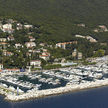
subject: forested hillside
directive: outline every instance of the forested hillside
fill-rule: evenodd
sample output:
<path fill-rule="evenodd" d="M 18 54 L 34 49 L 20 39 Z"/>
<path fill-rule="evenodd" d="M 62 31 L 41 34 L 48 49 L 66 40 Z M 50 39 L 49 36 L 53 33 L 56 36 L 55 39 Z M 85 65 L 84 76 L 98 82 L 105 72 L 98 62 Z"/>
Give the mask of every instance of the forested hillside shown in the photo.
<path fill-rule="evenodd" d="M 83 30 L 83 34 L 91 34 L 99 40 L 102 41 L 106 41 L 108 34 L 108 33 L 102 33 L 102 34 L 98 36 L 98 34 L 93 34 L 91 30 L 92 30 L 92 28 L 100 24 L 104 24 L 104 25 L 108 26 L 108 0 L 0 0 L 0 16 L 2 17 L 6 17 L 17 18 L 17 20 L 25 20 L 36 25 L 38 25 L 42 27 L 43 31 L 46 31 L 46 35 L 44 35 L 49 37 L 49 39 L 58 41 L 62 39 L 63 40 L 72 40 L 74 35 L 74 34 L 78 33 L 80 34 Z M 83 23 L 87 25 L 88 26 L 84 29 L 76 27 L 76 25 L 74 25 L 79 23 Z"/>

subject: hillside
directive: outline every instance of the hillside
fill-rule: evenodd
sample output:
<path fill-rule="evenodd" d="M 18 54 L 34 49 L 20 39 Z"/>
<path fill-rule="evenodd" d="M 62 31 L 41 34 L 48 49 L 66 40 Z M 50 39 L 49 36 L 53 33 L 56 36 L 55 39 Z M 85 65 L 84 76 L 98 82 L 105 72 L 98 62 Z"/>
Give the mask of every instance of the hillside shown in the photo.
<path fill-rule="evenodd" d="M 79 32 L 83 29 L 79 30 L 76 27 L 76 33 L 75 30 L 75 26 L 74 24 L 80 23 L 84 23 L 90 28 L 91 28 L 99 24 L 104 24 L 108 26 L 108 1 L 106 0 L 22 0 L 0 0 L 0 16 L 8 17 L 26 20 L 31 23 L 38 25 L 40 25 L 46 30 L 49 32 L 48 34 L 52 40 L 56 40 L 55 39 L 59 41 L 60 39 L 69 41 L 67 40 L 74 39 L 72 38 L 74 34 Z M 97 37 L 97 39 L 101 40 L 101 37 Z M 107 34 L 104 36 L 105 38 L 106 41 L 107 35 Z M 83 30 L 84 31 L 85 35 L 87 30 Z M 88 29 L 88 35 L 90 33 L 91 33 Z M 105 41 L 104 40 L 102 37 L 103 41 Z"/>

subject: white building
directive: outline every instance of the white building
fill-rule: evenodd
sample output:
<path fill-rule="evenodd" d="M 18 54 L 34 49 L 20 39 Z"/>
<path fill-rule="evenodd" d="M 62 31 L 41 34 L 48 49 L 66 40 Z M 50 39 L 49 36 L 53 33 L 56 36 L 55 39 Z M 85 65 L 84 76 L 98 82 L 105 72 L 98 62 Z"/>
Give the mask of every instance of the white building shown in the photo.
<path fill-rule="evenodd" d="M 81 24 L 77 24 L 78 27 L 85 27 L 86 25 L 82 23 Z"/>
<path fill-rule="evenodd" d="M 102 31 L 107 32 L 108 30 L 106 26 L 104 25 L 99 25 L 99 27 L 101 30 Z"/>
<path fill-rule="evenodd" d="M 80 52 L 78 52 L 78 58 L 80 61 L 83 57 L 83 54 Z"/>
<path fill-rule="evenodd" d="M 72 53 L 72 57 L 76 57 L 77 55 L 77 50 L 75 48 L 74 51 Z"/>
<path fill-rule="evenodd" d="M 50 54 L 46 52 L 43 52 L 42 55 L 38 56 L 41 58 L 47 61 L 48 59 L 49 61 L 50 55 Z"/>
<path fill-rule="evenodd" d="M 66 63 L 61 63 L 61 66 L 68 66 L 77 65 L 77 63 L 72 62 L 68 62 Z"/>
<path fill-rule="evenodd" d="M 8 40 L 5 38 L 0 38 L 0 42 L 6 42 Z"/>
<path fill-rule="evenodd" d="M 12 33 L 13 32 L 12 25 L 13 24 L 4 24 L 2 27 L 2 31 L 5 32 Z"/>
<path fill-rule="evenodd" d="M 73 44 L 77 44 L 77 41 L 74 41 L 70 42 L 58 43 L 56 44 L 56 48 L 59 48 L 66 49 L 66 45 Z"/>
<path fill-rule="evenodd" d="M 33 28 L 33 25 L 24 25 L 24 28 L 28 29 Z"/>
<path fill-rule="evenodd" d="M 85 36 L 79 35 L 75 35 L 75 37 L 80 38 L 87 39 L 88 40 L 92 43 L 93 43 L 97 42 L 97 40 L 90 36 Z"/>
<path fill-rule="evenodd" d="M 36 47 L 36 43 L 34 42 L 26 42 L 25 44 L 27 48 L 31 48 Z"/>
<path fill-rule="evenodd" d="M 97 42 L 98 41 L 90 36 L 86 36 L 86 39 L 93 43 Z"/>
<path fill-rule="evenodd" d="M 20 23 L 17 23 L 17 27 L 16 28 L 17 30 L 21 30 L 23 27 L 24 26 Z"/>
<path fill-rule="evenodd" d="M 8 43 L 4 42 L 0 42 L 0 49 L 6 49 L 8 45 Z"/>
<path fill-rule="evenodd" d="M 40 67 L 41 65 L 41 61 L 39 60 L 32 60 L 31 62 L 30 60 L 30 65 L 36 67 Z"/>
<path fill-rule="evenodd" d="M 16 39 L 12 36 L 8 36 L 7 39 L 9 41 L 14 41 Z"/>
<path fill-rule="evenodd" d="M 75 37 L 80 38 L 85 38 L 85 36 L 79 35 L 75 35 Z"/>
<path fill-rule="evenodd" d="M 3 72 L 20 72 L 20 69 L 4 69 Z"/>
<path fill-rule="evenodd" d="M 0 70 L 4 69 L 3 68 L 3 64 L 0 64 Z"/>
<path fill-rule="evenodd" d="M 35 41 L 35 38 L 31 36 L 29 36 L 29 38 L 31 42 Z"/>
<path fill-rule="evenodd" d="M 108 28 L 104 25 L 99 25 L 97 29 L 96 27 L 94 30 L 94 32 L 108 32 Z"/>
<path fill-rule="evenodd" d="M 17 43 L 15 45 L 16 48 L 23 48 L 25 46 L 21 45 L 23 44 Z"/>

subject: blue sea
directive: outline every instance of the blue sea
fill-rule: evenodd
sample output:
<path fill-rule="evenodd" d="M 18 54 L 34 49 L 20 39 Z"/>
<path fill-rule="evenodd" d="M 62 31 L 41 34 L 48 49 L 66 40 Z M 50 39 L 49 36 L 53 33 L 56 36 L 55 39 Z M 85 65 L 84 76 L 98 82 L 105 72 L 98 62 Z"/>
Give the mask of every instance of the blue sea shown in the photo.
<path fill-rule="evenodd" d="M 0 108 L 108 108 L 108 87 L 101 87 L 103 88 L 98 88 L 87 90 L 76 92 L 66 94 L 62 95 L 47 97 L 48 98 L 43 98 L 39 99 L 26 101 L 20 102 L 15 102 L 17 103 L 11 102 L 9 102 L 5 101 L 3 96 L 0 96 Z"/>

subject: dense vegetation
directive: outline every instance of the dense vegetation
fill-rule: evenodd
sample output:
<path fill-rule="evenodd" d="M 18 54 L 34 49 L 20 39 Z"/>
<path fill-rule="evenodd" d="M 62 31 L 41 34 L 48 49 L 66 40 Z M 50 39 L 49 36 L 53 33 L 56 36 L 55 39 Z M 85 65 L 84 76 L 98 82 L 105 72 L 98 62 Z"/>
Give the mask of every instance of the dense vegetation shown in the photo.
<path fill-rule="evenodd" d="M 48 49 L 51 55 L 50 60 L 47 62 L 41 59 L 42 63 L 42 67 L 46 68 L 48 68 L 52 66 L 48 65 L 44 67 L 47 63 L 52 63 L 57 58 L 65 58 L 68 60 L 73 60 L 77 58 L 72 58 L 72 53 L 76 48 L 78 52 L 82 52 L 83 56 L 83 60 L 84 59 L 88 57 L 98 57 L 108 54 L 108 32 L 94 32 L 94 29 L 98 27 L 98 25 L 105 25 L 108 29 L 108 0 L 22 0 L 0 0 L 0 20 L 2 24 L 6 24 L 7 19 L 11 18 L 21 23 L 22 25 L 27 24 L 32 24 L 34 28 L 28 29 L 26 29 L 16 30 L 16 22 L 12 25 L 15 30 L 16 31 L 12 34 L 16 40 L 8 42 L 10 45 L 6 50 L 13 53 L 14 55 L 7 57 L 3 57 L 1 56 L 0 61 L 1 62 L 3 62 L 5 68 L 14 68 L 12 67 L 20 68 L 25 68 L 31 60 L 34 60 L 39 59 L 39 54 L 35 54 L 30 57 L 26 56 L 27 51 L 30 50 L 25 47 L 25 43 L 29 41 L 29 40 L 28 36 L 31 31 L 32 35 L 35 39 L 36 46 L 35 50 L 41 49 L 39 45 L 41 43 L 45 43 L 46 45 L 44 48 Z M 55 44 L 58 42 L 70 41 L 74 41 L 74 40 L 78 42 L 78 43 L 79 44 L 75 45 L 66 46 L 66 50 L 59 48 L 55 49 Z M 92 43 L 85 39 L 77 38 L 74 36 L 77 34 L 86 36 L 89 35 L 98 41 L 96 42 L 98 43 Z M 10 34 L 4 32 L 0 30 L 0 38 L 7 38 Z M 24 46 L 24 48 L 17 49 L 14 47 L 16 43 L 19 43 Z M 85 24 L 85 27 L 78 26 L 78 24 Z M 51 45 L 53 46 L 53 48 L 49 48 L 47 45 Z M 101 43 L 105 43 L 107 45 L 101 45 Z M 58 66 L 54 65 L 53 68 L 58 67 Z M 0 51 L 0 56 L 1 54 L 2 55 L 2 51 Z M 87 64 L 89 63 L 84 63 Z"/>
<path fill-rule="evenodd" d="M 43 40 L 47 39 L 45 37 L 52 41 L 66 41 L 71 40 L 73 39 L 73 35 L 77 33 L 82 33 L 83 30 L 83 34 L 91 34 L 99 40 L 102 41 L 106 41 L 107 39 L 108 33 L 100 33 L 102 34 L 95 33 L 95 34 L 91 31 L 92 29 L 93 28 L 99 24 L 101 24 L 108 25 L 108 0 L 22 0 L 0 0 L 0 16 L 15 18 L 22 21 L 22 22 L 25 21 L 25 20 L 38 26 L 42 25 L 41 26 L 42 31 L 46 31 L 42 38 Z M 88 26 L 85 29 L 79 28 L 74 25 L 78 23 L 84 23 Z"/>

